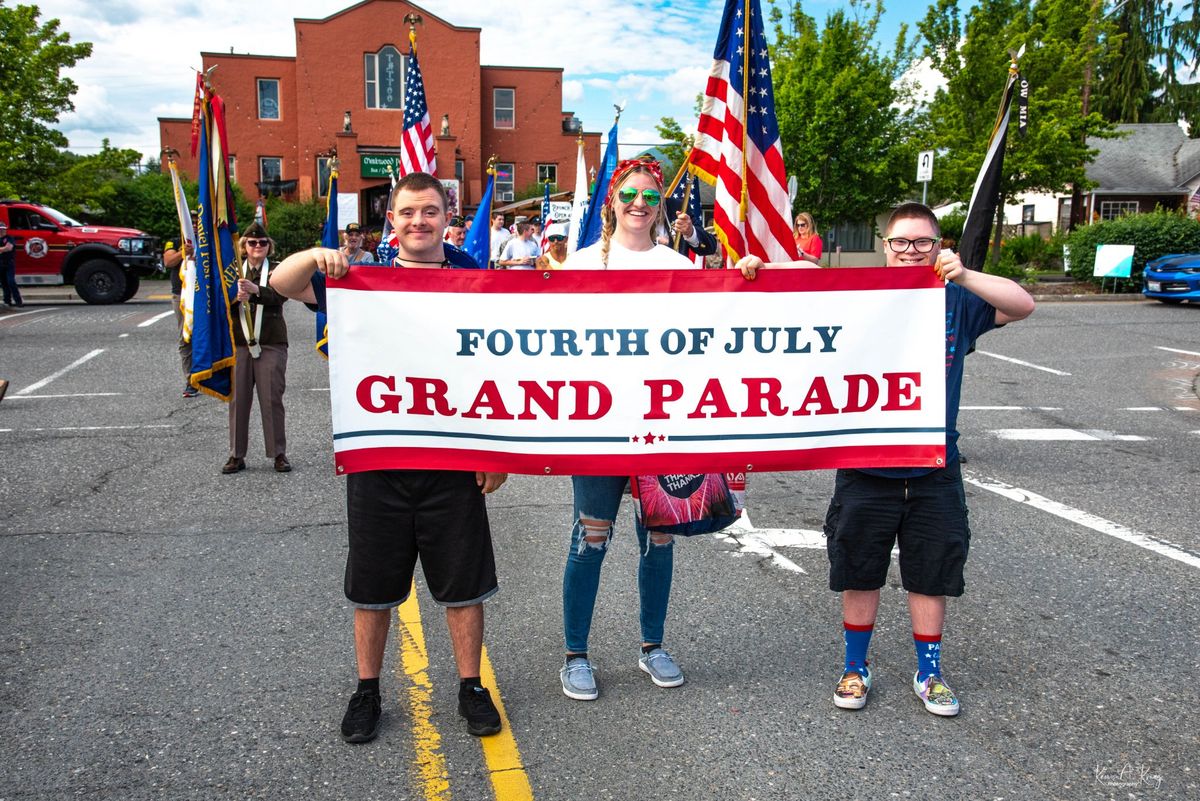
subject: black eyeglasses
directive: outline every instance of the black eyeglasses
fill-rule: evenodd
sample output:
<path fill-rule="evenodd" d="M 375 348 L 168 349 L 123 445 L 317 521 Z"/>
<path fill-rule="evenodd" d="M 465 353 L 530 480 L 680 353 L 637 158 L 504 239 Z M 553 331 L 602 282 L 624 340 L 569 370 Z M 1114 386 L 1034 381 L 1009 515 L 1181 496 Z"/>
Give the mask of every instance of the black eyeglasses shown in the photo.
<path fill-rule="evenodd" d="M 248 247 L 267 247 L 270 243 L 270 239 L 258 239 L 248 238 L 243 240 Z"/>
<path fill-rule="evenodd" d="M 902 253 L 908 250 L 910 246 L 918 253 L 926 253 L 931 252 L 934 246 L 939 240 L 932 238 L 920 238 L 912 239 L 895 237 L 897 238 L 889 238 L 884 240 L 892 252 L 897 253 Z"/>

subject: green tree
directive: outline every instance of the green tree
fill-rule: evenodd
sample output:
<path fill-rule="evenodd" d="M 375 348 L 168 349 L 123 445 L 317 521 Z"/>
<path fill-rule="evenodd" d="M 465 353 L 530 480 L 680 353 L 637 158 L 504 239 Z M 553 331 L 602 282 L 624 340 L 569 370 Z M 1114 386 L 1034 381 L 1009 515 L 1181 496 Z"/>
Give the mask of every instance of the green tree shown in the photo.
<path fill-rule="evenodd" d="M 1021 0 L 981 0 L 970 8 L 963 23 L 958 0 L 938 0 L 918 26 L 925 39 L 925 55 L 946 80 L 946 87 L 937 92 L 929 108 L 929 134 L 939 153 L 932 189 L 939 198 L 967 201 L 984 157 L 1007 75 L 1010 53 L 1026 47 L 1019 69 L 1029 85 L 1027 134 L 1018 137 L 1014 124 L 1009 133 L 1000 187 L 1005 204 L 1029 192 L 1063 193 L 1069 186 L 1086 184 L 1085 165 L 1096 153 L 1086 146 L 1086 137 L 1111 135 L 1111 128 L 1097 112 L 1081 113 L 1080 90 L 1090 51 L 1087 42 L 1088 25 L 1098 24 L 1087 5 L 1074 0 L 1040 0 L 1035 6 Z M 993 259 L 998 258 L 999 229 L 993 246 Z M 1003 203 L 997 211 L 997 229 L 1002 221 Z"/>
<path fill-rule="evenodd" d="M 39 25 L 40 10 L 35 6 L 7 6 L 0 0 L 0 196 L 28 194 L 52 173 L 58 162 L 58 149 L 67 145 L 66 136 L 49 126 L 58 121 L 61 114 L 74 108 L 71 98 L 77 88 L 72 80 L 59 74 L 92 53 L 91 43 L 71 43 L 69 34 L 59 30 L 60 23 L 56 18 Z"/>
<path fill-rule="evenodd" d="M 1200 52 L 1200 19 L 1196 15 L 1198 2 L 1193 0 L 1176 10 L 1173 3 L 1160 0 L 1126 0 L 1110 4 L 1105 16 L 1114 24 L 1108 36 L 1097 42 L 1097 84 L 1095 88 L 1096 109 L 1108 120 L 1115 123 L 1170 122 L 1185 119 L 1189 124 L 1192 137 L 1200 137 L 1200 87 L 1180 80 L 1191 75 L 1191 68 Z"/>
<path fill-rule="evenodd" d="M 770 15 L 776 34 L 771 56 L 776 109 L 785 162 L 798 184 L 795 211 L 806 210 L 816 215 L 821 227 L 840 222 L 868 221 L 911 192 L 917 147 L 914 137 L 919 115 L 901 77 L 911 65 L 906 25 L 901 27 L 893 52 L 885 55 L 874 42 L 884 8 L 881 0 L 851 0 L 848 10 L 829 13 L 820 32 L 814 19 L 803 12 L 802 4 L 797 1 L 786 15 L 773 4 Z"/>
<path fill-rule="evenodd" d="M 108 139 L 103 139 L 100 153 L 84 156 L 64 152 L 58 155 L 56 171 L 44 180 L 40 196 L 45 202 L 70 216 L 112 223 L 112 204 L 120 186 L 133 180 L 141 155 L 137 150 L 111 148 Z M 116 224 L 129 225 L 125 220 Z"/>

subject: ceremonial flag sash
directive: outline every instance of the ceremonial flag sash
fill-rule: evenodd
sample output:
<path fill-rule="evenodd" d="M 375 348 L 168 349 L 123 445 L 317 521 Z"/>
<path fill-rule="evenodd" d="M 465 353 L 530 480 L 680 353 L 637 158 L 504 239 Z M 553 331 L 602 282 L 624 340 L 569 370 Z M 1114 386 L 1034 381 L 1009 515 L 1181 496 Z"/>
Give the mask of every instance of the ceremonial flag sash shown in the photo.
<path fill-rule="evenodd" d="M 858 467 L 941 466 L 945 458 L 945 287 L 928 268 L 872 268 L 765 272 L 753 283 L 730 271 L 498 271 L 360 268 L 328 284 L 331 391 L 336 472 L 393 468 L 479 470 L 535 474 L 647 474 Z"/>

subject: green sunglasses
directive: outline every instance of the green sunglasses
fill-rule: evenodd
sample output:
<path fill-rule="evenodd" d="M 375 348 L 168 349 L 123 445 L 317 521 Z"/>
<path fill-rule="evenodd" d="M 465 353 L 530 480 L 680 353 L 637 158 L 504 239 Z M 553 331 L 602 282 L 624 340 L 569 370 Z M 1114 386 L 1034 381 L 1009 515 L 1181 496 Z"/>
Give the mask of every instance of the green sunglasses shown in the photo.
<path fill-rule="evenodd" d="M 654 207 L 658 206 L 662 198 L 661 192 L 654 189 L 645 189 L 641 190 L 631 187 L 624 187 L 617 192 L 617 196 L 620 201 L 627 204 L 632 203 L 640 193 L 647 206 Z"/>

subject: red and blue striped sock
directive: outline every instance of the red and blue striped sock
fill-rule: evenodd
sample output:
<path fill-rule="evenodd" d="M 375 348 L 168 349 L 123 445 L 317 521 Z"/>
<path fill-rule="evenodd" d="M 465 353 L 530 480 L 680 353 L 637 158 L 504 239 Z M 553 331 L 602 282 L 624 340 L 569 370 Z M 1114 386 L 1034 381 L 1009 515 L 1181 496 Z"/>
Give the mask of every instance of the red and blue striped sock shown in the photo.
<path fill-rule="evenodd" d="M 913 636 L 918 666 L 918 681 L 924 681 L 929 675 L 941 675 L 940 667 L 941 663 L 940 654 L 942 638 L 941 634 L 931 635 L 925 635 L 914 632 Z"/>
<path fill-rule="evenodd" d="M 856 625 L 844 621 L 845 661 L 845 671 L 853 671 L 864 675 L 868 672 L 866 655 L 873 632 L 873 625 Z"/>

